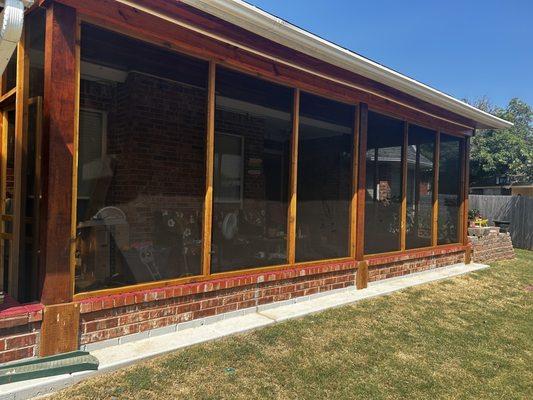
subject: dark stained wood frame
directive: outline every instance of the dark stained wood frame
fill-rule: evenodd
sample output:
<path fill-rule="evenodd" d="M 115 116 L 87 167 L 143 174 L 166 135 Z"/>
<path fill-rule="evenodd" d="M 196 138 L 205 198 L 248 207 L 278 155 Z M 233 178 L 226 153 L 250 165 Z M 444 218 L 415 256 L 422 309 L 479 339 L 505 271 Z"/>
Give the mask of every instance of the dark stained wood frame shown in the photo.
<path fill-rule="evenodd" d="M 399 120 L 403 121 L 404 125 L 402 152 L 402 183 L 401 222 L 400 224 L 401 232 L 399 240 L 400 246 L 400 250 L 380 253 L 366 254 L 363 255 L 363 260 L 381 258 L 393 255 L 401 254 L 407 251 L 426 251 L 432 248 L 442 248 L 464 244 L 463 231 L 463 223 L 459 223 L 458 242 L 443 244 L 438 245 L 438 183 L 440 163 L 440 140 L 441 132 L 432 128 L 427 125 L 415 123 L 404 117 L 399 116 L 389 112 L 382 112 L 372 107 L 371 111 Z M 406 194 L 407 176 L 407 161 L 406 156 L 408 141 L 408 133 L 410 124 L 416 125 L 431 130 L 435 131 L 436 138 L 435 145 L 434 178 L 433 182 L 434 188 L 432 214 L 432 245 L 413 249 L 406 249 L 405 245 L 406 233 L 406 197 L 403 195 Z M 460 155 L 462 171 L 461 178 L 461 192 L 459 196 L 462 200 L 464 196 L 465 182 L 464 178 L 465 164 L 464 142 L 467 138 L 460 134 L 445 132 L 446 135 L 462 138 L 460 146 L 461 151 Z M 459 218 L 464 215 L 463 200 L 460 205 Z M 365 143 L 365 155 L 359 155 L 366 158 L 366 140 Z M 364 232 L 364 226 L 359 228 L 360 232 Z M 366 186 L 366 169 L 364 178 Z M 364 196 L 365 192 L 363 191 L 360 196 Z M 362 251 L 364 254 L 364 243 Z M 364 236 L 363 233 L 358 236 Z M 364 238 L 360 238 L 364 242 Z M 360 161 L 363 164 L 367 164 Z"/>
<path fill-rule="evenodd" d="M 365 215 L 366 189 L 366 157 L 367 147 L 368 125 L 368 105 L 362 102 L 359 107 L 358 125 L 357 151 L 356 156 L 357 170 L 355 175 L 357 195 L 356 196 L 356 213 L 355 224 L 356 230 L 354 247 L 355 259 L 357 262 L 356 285 L 356 289 L 365 289 L 368 285 L 368 263 L 364 258 L 364 237 Z"/>
<path fill-rule="evenodd" d="M 468 232 L 469 191 L 465 189 L 469 188 L 470 174 L 470 138 L 465 138 L 465 141 L 464 145 L 465 149 L 464 166 L 464 176 L 463 191 L 464 189 L 463 197 L 463 210 L 462 221 L 463 225 L 462 238 L 462 243 L 466 246 L 465 261 L 466 264 L 470 264 L 472 260 L 472 248 L 469 243 Z"/>
<path fill-rule="evenodd" d="M 195 15 L 184 5 L 179 3 L 170 5 L 159 1 L 145 0 L 134 2 L 123 0 L 113 2 L 106 0 L 94 0 L 89 3 L 82 0 L 54 0 L 77 8 L 80 15 L 84 15 L 84 19 L 106 28 L 120 32 L 207 60 L 216 59 L 218 63 L 232 65 L 242 70 L 266 77 L 271 77 L 290 86 L 297 86 L 306 91 L 318 89 L 325 94 L 345 99 L 350 103 L 362 101 L 371 104 L 375 107 L 405 116 L 419 124 L 428 124 L 437 130 L 437 125 L 448 131 L 460 134 L 469 134 L 475 123 L 458 115 L 411 97 L 401 92 L 329 64 L 276 44 L 258 36 L 219 21 L 214 18 Z M 261 45 L 265 49 L 257 49 Z"/>
<path fill-rule="evenodd" d="M 406 121 L 404 121 L 403 141 L 401 155 L 402 153 L 402 160 L 401 165 L 402 171 L 401 178 L 402 182 L 401 203 L 401 211 L 400 234 L 400 251 L 406 251 L 406 230 L 407 208 L 407 184 L 408 162 L 407 158 L 408 144 L 408 139 L 409 123 Z"/>
<path fill-rule="evenodd" d="M 350 257 L 355 259 L 357 252 L 357 222 L 358 200 L 359 155 L 360 127 L 360 106 L 355 106 L 354 125 L 354 135 L 352 155 L 352 196 L 350 214 Z"/>
<path fill-rule="evenodd" d="M 439 189 L 439 182 L 440 160 L 440 133 L 439 130 L 436 134 L 436 137 L 434 153 L 434 169 L 433 192 L 432 222 L 432 246 L 434 247 L 438 245 L 438 223 L 439 201 L 438 197 Z"/>
<path fill-rule="evenodd" d="M 213 197 L 214 150 L 215 134 L 215 106 L 216 94 L 215 90 L 216 84 L 216 64 L 213 60 L 209 62 L 208 82 L 207 108 L 206 157 L 206 186 L 204 204 L 203 227 L 202 238 L 203 236 L 202 263 L 202 275 L 209 276 L 211 272 L 210 271 L 212 246 L 212 219 Z"/>
<path fill-rule="evenodd" d="M 299 121 L 300 99 L 300 90 L 296 87 L 293 92 L 292 128 L 291 147 L 290 176 L 290 183 L 289 200 L 287 226 L 287 243 L 288 265 L 295 264 L 296 256 L 296 232 L 297 202 L 298 156 L 299 136 Z"/>
<path fill-rule="evenodd" d="M 26 236 L 26 231 L 25 214 L 26 209 L 24 200 L 26 197 L 26 176 L 28 136 L 27 134 L 28 120 L 29 74 L 29 55 L 26 49 L 26 41 L 25 37 L 26 30 L 23 30 L 22 36 L 17 48 L 16 102 L 15 109 L 15 141 L 14 164 L 14 185 L 13 208 L 13 238 L 11 242 L 11 247 L 9 265 L 9 291 L 11 296 L 18 299 L 20 259 L 25 250 L 21 243 Z"/>
<path fill-rule="evenodd" d="M 359 109 L 359 136 L 358 157 L 357 194 L 357 203 L 356 224 L 358 235 L 356 236 L 355 251 L 355 258 L 359 261 L 363 261 L 364 255 L 364 240 L 365 212 L 366 180 L 366 159 L 367 145 L 368 123 L 368 105 L 364 103 L 361 103 Z"/>
<path fill-rule="evenodd" d="M 6 215 L 6 201 L 7 179 L 7 148 L 8 150 L 7 139 L 8 128 L 7 119 L 7 113 L 15 110 L 15 104 L 4 105 L 0 114 L 1 128 L 0 153 L 1 157 L 0 162 L 1 163 L 0 170 L 0 212 L 1 216 L 0 221 L 1 230 L 0 235 L 0 276 L 1 278 L 0 287 L 2 291 L 7 290 L 4 286 L 4 275 L 6 270 L 9 271 L 10 263 L 5 263 L 4 252 L 7 246 L 10 252 L 13 246 L 12 245 L 13 233 L 5 233 L 6 222 L 14 220 L 13 219 L 12 215 Z"/>
<path fill-rule="evenodd" d="M 437 131 L 441 129 L 461 137 L 471 132 L 472 126 L 459 117 L 450 119 L 425 111 L 422 103 L 417 105 L 395 98 L 397 92 L 388 96 L 373 88 L 350 83 L 347 75 L 340 73 L 336 67 L 331 67 L 332 75 L 321 71 L 318 63 L 316 69 L 301 65 L 279 55 L 271 47 L 262 52 L 249 45 L 235 47 L 232 40 L 225 40 L 225 35 L 214 32 L 206 36 L 201 32 L 191 30 L 177 22 L 195 23 L 174 17 L 166 17 L 161 13 L 145 13 L 122 4 L 99 0 L 88 3 L 78 0 L 60 0 L 47 2 L 50 11 L 58 2 L 76 7 L 80 19 L 76 22 L 76 31 L 79 35 L 79 22 L 86 22 L 199 58 L 210 62 L 206 162 L 206 190 L 204 208 L 202 275 L 134 285 L 114 289 L 75 294 L 72 298 L 74 284 L 72 246 L 70 254 L 70 295 L 53 301 L 60 302 L 110 294 L 246 274 L 285 269 L 290 267 L 336 261 L 356 260 L 358 269 L 357 288 L 366 287 L 368 278 L 367 259 L 383 256 L 383 254 L 364 256 L 364 218 L 366 181 L 366 141 L 368 118 L 368 103 L 375 111 L 402 119 L 406 126 L 404 142 L 407 138 L 408 122 L 427 127 Z M 352 198 L 350 221 L 350 257 L 342 259 L 295 263 L 296 181 L 298 121 L 298 112 L 293 117 L 293 139 L 291 167 L 291 189 L 288 214 L 288 264 L 279 266 L 247 269 L 223 273 L 211 274 L 209 270 L 211 252 L 212 172 L 214 137 L 214 101 L 215 65 L 221 65 L 291 87 L 298 93 L 302 90 L 311 93 L 357 106 L 354 145 L 354 173 L 357 181 Z M 76 103 L 79 103 L 79 36 L 76 41 L 76 74 L 75 93 Z M 74 208 L 70 214 L 72 227 L 70 233 L 75 235 L 75 197 L 71 197 Z M 71 166 L 74 185 L 76 178 L 76 156 L 72 156 Z M 405 175 L 402 179 L 402 208 L 405 212 Z M 45 99 L 45 119 L 51 111 L 50 106 L 53 100 Z M 403 244 L 401 248 L 405 250 L 405 215 L 402 230 Z M 52 74 L 51 65 L 47 63 L 48 74 Z M 434 197 L 433 212 L 438 201 Z M 435 235 L 434 220 L 431 236 Z M 77 104 L 74 114 L 77 120 Z M 73 131 L 77 132 L 77 126 L 73 125 Z M 150 31 L 142 26 L 150 26 Z M 74 153 L 77 146 L 74 140 Z M 412 251 L 428 250 L 424 248 Z M 294 109 L 298 108 L 295 100 Z"/>
<path fill-rule="evenodd" d="M 45 223 L 41 224 L 40 235 L 41 264 L 45 271 L 41 302 L 46 305 L 72 302 L 73 290 L 73 279 L 70 260 L 71 256 L 72 185 L 65 185 L 65 179 L 71 179 L 73 175 L 74 156 L 74 134 L 76 127 L 76 79 L 77 63 L 76 54 L 77 14 L 75 9 L 53 1 L 46 10 L 43 122 L 42 187 L 41 218 Z"/>

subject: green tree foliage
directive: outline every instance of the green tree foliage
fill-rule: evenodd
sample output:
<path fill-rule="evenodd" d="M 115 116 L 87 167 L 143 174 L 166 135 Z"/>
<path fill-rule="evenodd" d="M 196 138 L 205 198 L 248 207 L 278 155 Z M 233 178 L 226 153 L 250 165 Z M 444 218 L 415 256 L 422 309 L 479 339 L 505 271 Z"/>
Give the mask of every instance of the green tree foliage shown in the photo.
<path fill-rule="evenodd" d="M 512 128 L 501 130 L 486 130 L 478 131 L 471 144 L 471 183 L 481 183 L 488 179 L 498 177 L 509 177 L 512 182 L 533 181 L 533 108 L 526 103 L 516 98 L 512 99 L 505 109 L 492 106 L 487 99 L 483 98 L 473 104 L 477 107 L 515 124 Z"/>

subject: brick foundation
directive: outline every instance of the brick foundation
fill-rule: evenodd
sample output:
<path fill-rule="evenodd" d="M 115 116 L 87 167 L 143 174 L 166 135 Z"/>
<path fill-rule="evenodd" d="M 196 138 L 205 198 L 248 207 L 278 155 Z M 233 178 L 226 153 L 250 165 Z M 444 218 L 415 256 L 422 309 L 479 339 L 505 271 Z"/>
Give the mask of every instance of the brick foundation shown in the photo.
<path fill-rule="evenodd" d="M 354 260 L 312 264 L 274 271 L 251 273 L 247 275 L 227 277 L 213 280 L 85 299 L 80 302 L 80 347 L 135 334 L 143 334 L 153 330 L 199 319 L 252 308 L 271 303 L 299 298 L 346 287 L 354 286 L 357 269 Z M 17 307 L 4 314 L 0 320 L 0 363 L 31 357 L 38 355 L 42 305 Z M 372 257 L 368 259 L 370 281 L 385 279 L 464 262 L 465 256 L 465 247 L 458 245 L 423 251 L 413 251 L 401 254 Z M 494 245 L 494 240 L 505 237 L 498 233 L 486 236 L 487 246 Z M 483 247 L 478 243 L 473 246 L 479 252 Z"/>
<path fill-rule="evenodd" d="M 279 301 L 287 300 L 354 285 L 356 270 L 354 261 L 334 263 L 297 269 L 285 270 L 217 280 L 206 283 L 198 283 L 123 295 L 112 296 L 84 301 L 81 307 L 81 331 L 80 346 L 175 324 Z"/>
<path fill-rule="evenodd" d="M 474 262 L 483 263 L 488 263 L 496 261 L 515 259 L 515 253 L 512 242 L 511 237 L 509 233 L 501 233 L 499 227 L 489 227 L 487 228 L 469 228 L 469 239 L 472 245 L 473 251 L 472 258 Z"/>
<path fill-rule="evenodd" d="M 405 275 L 426 270 L 432 269 L 465 262 L 465 250 L 455 250 L 457 251 L 441 253 L 437 251 L 429 251 L 425 257 L 408 259 L 410 256 L 400 256 L 392 262 L 388 262 L 378 265 L 373 265 L 373 259 L 369 263 L 369 281 L 371 282 Z"/>
<path fill-rule="evenodd" d="M 206 283 L 197 283 L 120 295 L 100 297 L 84 300 L 81 305 L 81 313 L 80 346 L 86 345 L 194 320 L 200 318 L 214 316 L 279 301 L 287 300 L 346 287 L 354 286 L 357 269 L 353 261 L 317 265 L 217 280 Z M 461 245 L 451 249 L 434 250 L 385 258 L 386 264 L 378 265 L 379 259 L 369 260 L 370 267 L 369 272 L 371 281 L 389 278 L 453 264 L 464 262 L 465 251 Z"/>
<path fill-rule="evenodd" d="M 42 305 L 31 305 L 15 307 L 0 312 L 0 364 L 21 359 L 34 357 L 39 354 L 39 349 L 40 331 L 42 316 Z"/>

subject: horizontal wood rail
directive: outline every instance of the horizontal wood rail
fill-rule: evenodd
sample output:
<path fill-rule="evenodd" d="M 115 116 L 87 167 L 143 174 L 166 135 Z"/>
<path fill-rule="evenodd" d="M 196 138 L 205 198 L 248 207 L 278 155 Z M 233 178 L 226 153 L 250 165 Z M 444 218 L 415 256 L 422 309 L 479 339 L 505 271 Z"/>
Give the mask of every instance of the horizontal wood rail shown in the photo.
<path fill-rule="evenodd" d="M 238 35 L 240 28 L 233 26 L 220 28 L 221 22 L 191 14 L 190 8 L 182 4 L 172 5 L 146 0 L 141 3 L 127 0 L 116 0 L 112 2 L 97 0 L 90 3 L 80 0 L 55 0 L 77 9 L 84 20 L 117 31 L 198 57 L 206 60 L 215 59 L 220 63 L 247 69 L 251 72 L 271 77 L 279 82 L 295 86 L 294 82 L 300 80 L 309 82 L 309 87 L 329 85 L 337 85 L 336 89 L 328 92 L 354 102 L 364 101 L 392 111 L 401 107 L 406 112 L 418 114 L 417 123 L 427 120 L 439 121 L 443 129 L 470 136 L 475 122 L 415 98 L 402 98 L 407 96 L 401 92 L 340 68 L 315 59 L 251 33 Z M 174 25 L 176 32 L 172 33 L 167 25 Z M 306 63 L 300 63 L 299 58 L 305 59 Z M 303 86 L 296 86 L 303 90 L 308 90 Z M 446 116 L 436 114 L 442 111 Z M 439 109 L 434 111 L 427 110 L 434 108 Z"/>

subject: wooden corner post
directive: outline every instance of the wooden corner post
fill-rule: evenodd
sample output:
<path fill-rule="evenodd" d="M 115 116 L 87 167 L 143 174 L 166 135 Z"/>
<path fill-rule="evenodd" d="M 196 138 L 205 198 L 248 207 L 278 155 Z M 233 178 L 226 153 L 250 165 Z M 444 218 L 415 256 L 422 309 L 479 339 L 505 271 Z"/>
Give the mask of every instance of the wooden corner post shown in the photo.
<path fill-rule="evenodd" d="M 77 23 L 76 10 L 57 2 L 47 3 L 46 16 L 44 79 L 43 129 L 42 164 L 42 183 L 40 253 L 40 260 L 44 274 L 41 301 L 46 307 L 44 312 L 41 343 L 41 356 L 76 350 L 78 346 L 79 316 L 79 309 L 73 302 L 73 277 L 70 264 L 72 210 L 74 137 L 76 125 L 77 62 L 76 51 Z"/>
<path fill-rule="evenodd" d="M 468 233 L 469 191 L 470 169 L 470 138 L 465 138 L 464 143 L 464 157 L 463 172 L 464 176 L 463 185 L 463 212 L 461 215 L 462 236 L 463 244 L 465 247 L 465 264 L 470 264 L 472 261 L 472 248 L 468 237 Z"/>
<path fill-rule="evenodd" d="M 368 105 L 362 102 L 359 107 L 360 112 L 359 121 L 359 146 L 358 150 L 357 186 L 356 233 L 355 255 L 357 266 L 356 285 L 357 289 L 362 289 L 368 287 L 368 262 L 364 260 L 364 236 L 365 214 L 366 182 L 366 162 L 367 142 L 368 120 Z"/>
<path fill-rule="evenodd" d="M 205 190 L 204 207 L 203 226 L 202 275 L 206 276 L 210 274 L 211 268 L 212 234 L 213 190 L 214 157 L 215 135 L 215 122 L 216 94 L 215 90 L 216 80 L 216 63 L 211 60 L 209 64 L 208 83 L 207 108 L 206 143 L 206 175 Z"/>
<path fill-rule="evenodd" d="M 297 207 L 297 184 L 298 162 L 299 130 L 300 96 L 300 90 L 295 88 L 293 94 L 292 127 L 291 150 L 290 173 L 290 183 L 289 196 L 287 236 L 288 262 L 289 264 L 294 265 L 296 258 L 296 229 Z"/>

